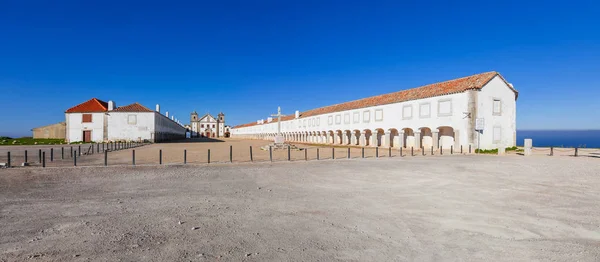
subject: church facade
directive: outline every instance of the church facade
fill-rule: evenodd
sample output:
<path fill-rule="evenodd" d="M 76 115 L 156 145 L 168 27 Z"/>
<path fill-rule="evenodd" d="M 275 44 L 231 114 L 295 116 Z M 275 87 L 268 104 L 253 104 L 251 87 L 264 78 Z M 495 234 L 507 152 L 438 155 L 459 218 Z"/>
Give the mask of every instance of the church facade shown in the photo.
<path fill-rule="evenodd" d="M 190 114 L 190 137 L 208 137 L 212 138 L 227 137 L 229 136 L 229 127 L 225 125 L 225 116 L 221 111 L 216 118 L 209 114 L 208 113 L 200 117 L 196 111 L 195 111 Z"/>
<path fill-rule="evenodd" d="M 516 145 L 516 103 L 518 91 L 497 72 L 488 72 L 415 88 L 314 109 L 281 117 L 281 132 L 287 141 L 321 144 L 349 145 L 378 147 L 455 148 L 472 146 L 490 150 L 502 146 L 510 147 Z M 233 137 L 272 140 L 278 133 L 277 118 L 266 118 L 232 128 L 231 133 Z"/>

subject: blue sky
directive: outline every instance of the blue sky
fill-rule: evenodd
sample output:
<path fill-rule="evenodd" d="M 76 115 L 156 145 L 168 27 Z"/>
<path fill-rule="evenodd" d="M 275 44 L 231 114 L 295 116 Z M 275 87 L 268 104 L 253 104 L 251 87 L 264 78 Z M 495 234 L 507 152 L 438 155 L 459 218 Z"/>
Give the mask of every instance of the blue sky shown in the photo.
<path fill-rule="evenodd" d="M 64 120 L 64 110 L 93 97 L 116 101 L 118 106 L 138 101 L 151 109 L 157 103 L 187 124 L 190 111 L 217 113 L 223 110 L 229 125 L 251 122 L 275 112 L 279 104 L 287 114 L 323 106 L 488 71 L 498 71 L 521 92 L 518 101 L 518 129 L 600 129 L 599 77 L 600 61 L 599 4 L 592 1 L 566 1 L 562 3 L 527 1 L 456 1 L 293 1 L 0 1 L 0 109 L 3 113 L 0 122 L 0 135 L 18 136 L 31 135 L 30 128 Z"/>

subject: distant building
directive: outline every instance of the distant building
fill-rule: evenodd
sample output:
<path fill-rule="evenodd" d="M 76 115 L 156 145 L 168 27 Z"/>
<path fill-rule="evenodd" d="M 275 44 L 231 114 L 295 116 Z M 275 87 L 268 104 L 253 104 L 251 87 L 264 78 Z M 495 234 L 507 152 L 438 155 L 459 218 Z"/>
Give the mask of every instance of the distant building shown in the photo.
<path fill-rule="evenodd" d="M 218 114 L 217 119 L 208 113 L 201 117 L 198 117 L 198 113 L 195 111 L 190 114 L 191 137 L 212 137 L 210 138 L 219 137 L 225 137 L 226 130 L 225 121 L 225 116 L 222 112 Z"/>
<path fill-rule="evenodd" d="M 66 122 L 62 122 L 58 123 L 35 128 L 32 129 L 33 133 L 33 138 L 38 139 L 65 139 L 66 137 Z"/>
<path fill-rule="evenodd" d="M 478 146 L 483 149 L 491 149 L 503 146 L 510 147 L 516 145 L 516 103 L 518 91 L 497 72 L 488 72 L 470 76 L 348 102 L 323 107 L 284 116 L 279 124 L 276 118 L 263 119 L 234 127 L 231 132 L 233 137 L 266 139 L 271 140 L 277 135 L 280 123 L 281 133 L 287 141 L 325 144 L 416 148 L 452 148 L 457 150 L 461 147 Z"/>
<path fill-rule="evenodd" d="M 164 115 L 161 114 L 159 104 L 154 112 L 138 103 L 134 103 L 123 107 L 117 107 L 113 101 L 105 102 L 98 99 L 94 98 L 85 102 L 66 110 L 65 114 L 66 122 L 66 138 L 67 142 L 76 142 L 80 141 L 87 142 L 128 141 L 142 141 L 159 142 L 185 138 L 186 129 L 172 116 L 169 118 L 168 112 Z"/>

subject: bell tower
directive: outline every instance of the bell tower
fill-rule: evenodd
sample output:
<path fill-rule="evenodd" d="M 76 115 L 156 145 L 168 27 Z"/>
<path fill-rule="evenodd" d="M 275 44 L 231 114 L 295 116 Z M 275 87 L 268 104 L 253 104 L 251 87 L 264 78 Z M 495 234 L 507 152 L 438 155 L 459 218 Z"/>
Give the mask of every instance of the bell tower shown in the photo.
<path fill-rule="evenodd" d="M 224 128 L 225 116 L 221 111 L 218 115 L 217 122 L 217 133 L 219 137 L 223 137 L 224 135 Z"/>

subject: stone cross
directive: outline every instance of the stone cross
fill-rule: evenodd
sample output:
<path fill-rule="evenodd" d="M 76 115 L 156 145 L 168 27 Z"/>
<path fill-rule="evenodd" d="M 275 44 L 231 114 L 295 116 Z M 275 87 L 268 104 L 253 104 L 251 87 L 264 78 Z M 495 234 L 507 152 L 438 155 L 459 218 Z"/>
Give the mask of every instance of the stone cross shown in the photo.
<path fill-rule="evenodd" d="M 281 113 L 281 109 L 278 105 L 278 112 L 277 114 L 273 114 L 270 116 L 277 117 L 278 119 L 278 127 L 277 134 L 281 134 L 281 117 L 285 115 L 282 115 Z"/>

